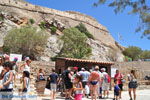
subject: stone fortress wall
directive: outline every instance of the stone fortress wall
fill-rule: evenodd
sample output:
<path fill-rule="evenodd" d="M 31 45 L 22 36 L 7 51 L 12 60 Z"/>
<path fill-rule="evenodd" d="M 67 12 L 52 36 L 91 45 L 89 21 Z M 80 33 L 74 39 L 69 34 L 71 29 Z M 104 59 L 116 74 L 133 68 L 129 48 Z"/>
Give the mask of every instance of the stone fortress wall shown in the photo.
<path fill-rule="evenodd" d="M 99 40 L 100 41 L 105 44 L 105 45 L 110 46 L 113 48 L 115 48 L 116 47 L 115 42 L 115 41 L 109 33 L 109 32 L 106 27 L 102 26 L 104 25 L 98 24 L 100 23 L 93 18 L 87 15 L 79 13 L 80 12 L 68 11 L 61 11 L 53 9 L 42 7 L 30 4 L 30 3 L 15 1 L 17 0 L 0 0 L 0 6 L 3 7 L 7 7 L 6 10 L 7 8 L 10 9 L 10 7 L 13 11 L 13 9 L 17 9 L 16 10 L 18 14 L 20 11 L 20 15 L 24 13 L 21 13 L 21 11 L 22 11 L 30 13 L 26 16 L 29 17 L 32 15 L 34 15 L 33 18 L 35 17 L 35 18 L 40 14 L 47 15 L 54 18 L 57 18 L 61 20 L 68 20 L 68 22 L 71 26 L 72 27 L 82 22 L 82 23 L 86 24 L 85 25 L 92 34 L 94 35 L 95 39 Z"/>
<path fill-rule="evenodd" d="M 55 19 L 62 23 L 66 28 L 73 27 L 79 24 L 79 23 L 83 23 L 91 34 L 94 36 L 95 40 L 90 40 L 89 43 L 91 45 L 92 49 L 92 55 L 95 55 L 89 59 L 98 60 L 108 61 L 109 57 L 108 57 L 110 49 L 115 52 L 114 56 L 116 56 L 117 61 L 123 61 L 123 57 L 122 50 L 119 48 L 123 48 L 120 45 L 116 44 L 116 42 L 107 29 L 107 28 L 102 25 L 95 19 L 87 15 L 72 11 L 61 11 L 53 9 L 42 7 L 30 4 L 31 3 L 21 2 L 17 0 L 0 0 L 0 10 L 14 17 L 21 19 L 27 18 L 28 19 L 34 19 L 35 23 L 35 27 L 36 26 L 41 22 L 44 20 L 49 21 L 53 21 L 51 20 Z M 49 45 L 44 52 L 45 56 L 50 57 L 55 56 L 59 51 L 59 46 L 54 45 L 57 44 L 57 37 L 49 37 L 53 39 L 49 39 L 48 41 Z M 0 33 L 6 33 L 10 30 L 3 30 L 5 31 Z M 9 21 L 7 22 L 10 23 L 14 26 L 17 26 L 17 24 L 15 25 Z M 9 26 L 11 25 L 7 25 L 7 27 Z"/>
<path fill-rule="evenodd" d="M 104 31 L 108 32 L 108 31 L 105 27 L 100 24 L 93 18 L 87 15 L 79 13 L 80 12 L 69 11 L 65 11 L 65 12 L 53 9 L 42 7 L 30 4 L 30 3 L 19 2 L 15 0 L 0 0 L 0 4 L 4 6 L 14 7 L 17 8 L 26 10 L 34 12 L 37 12 L 45 14 L 50 14 L 58 16 L 60 16 L 73 19 L 74 20 L 76 20 L 87 23 L 91 25 L 96 28 L 98 28 Z"/>

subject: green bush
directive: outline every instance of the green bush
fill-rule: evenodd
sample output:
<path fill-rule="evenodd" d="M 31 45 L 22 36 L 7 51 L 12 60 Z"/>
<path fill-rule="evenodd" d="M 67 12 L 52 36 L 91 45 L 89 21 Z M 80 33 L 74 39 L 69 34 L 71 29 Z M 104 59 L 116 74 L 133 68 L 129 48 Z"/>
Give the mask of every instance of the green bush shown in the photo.
<path fill-rule="evenodd" d="M 34 19 L 30 19 L 29 21 L 32 25 L 33 24 L 35 23 Z"/>
<path fill-rule="evenodd" d="M 131 58 L 127 56 L 125 56 L 125 61 L 132 61 L 132 58 Z"/>
<path fill-rule="evenodd" d="M 85 34 L 88 38 L 94 39 L 94 37 L 87 29 L 84 24 L 81 23 L 74 28 L 76 28 L 81 32 Z"/>
<path fill-rule="evenodd" d="M 39 26 L 41 29 L 45 29 L 46 28 L 45 24 L 46 26 L 46 22 L 42 21 L 43 22 L 40 22 Z"/>
<path fill-rule="evenodd" d="M 43 31 L 39 31 L 37 28 L 29 26 L 25 26 L 20 28 L 15 28 L 10 31 L 6 36 L 4 39 L 4 51 L 7 52 L 5 51 L 9 52 L 8 51 L 12 53 L 20 53 L 24 55 L 35 55 L 39 53 L 44 50 L 43 48 L 45 47 L 47 42 L 48 34 Z"/>
<path fill-rule="evenodd" d="M 140 56 L 142 59 L 150 59 L 150 51 L 146 50 L 142 52 Z"/>
<path fill-rule="evenodd" d="M 6 46 L 3 46 L 3 52 L 8 53 L 10 52 L 10 47 Z"/>
<path fill-rule="evenodd" d="M 86 35 L 82 33 L 76 28 L 68 28 L 70 29 L 66 29 L 62 32 L 65 34 L 61 37 L 61 39 L 64 43 L 63 42 L 63 46 L 58 56 L 60 57 L 64 57 L 77 58 L 82 59 L 80 58 L 85 58 L 90 56 L 92 51 L 91 47 L 86 43 L 87 39 Z"/>
<path fill-rule="evenodd" d="M 3 21 L 4 19 L 4 17 L 1 13 L 0 15 L 0 21 Z"/>
<path fill-rule="evenodd" d="M 53 27 L 50 27 L 50 29 L 52 33 L 56 33 L 57 29 L 55 26 L 51 26 Z"/>
<path fill-rule="evenodd" d="M 140 56 L 142 52 L 142 49 L 138 47 L 134 46 L 130 46 L 124 50 L 123 53 L 124 55 L 129 57 L 133 59 L 134 60 L 140 59 Z"/>

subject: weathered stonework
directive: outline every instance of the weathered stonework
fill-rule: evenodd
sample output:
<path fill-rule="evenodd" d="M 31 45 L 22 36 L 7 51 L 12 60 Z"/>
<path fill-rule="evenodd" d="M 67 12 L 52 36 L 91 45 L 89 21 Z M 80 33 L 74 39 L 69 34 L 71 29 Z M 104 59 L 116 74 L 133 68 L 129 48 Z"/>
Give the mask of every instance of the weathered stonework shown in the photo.
<path fill-rule="evenodd" d="M 96 43 L 92 42 L 91 41 L 91 46 L 93 46 L 93 50 L 92 54 L 95 55 L 91 57 L 91 59 L 106 60 L 110 60 L 108 56 L 109 50 L 110 49 L 114 51 L 117 51 L 118 54 L 114 56 L 119 56 L 115 58 L 118 61 L 123 61 L 123 55 L 122 55 L 120 47 L 117 46 L 119 45 L 116 45 L 115 41 L 111 35 L 110 35 L 108 30 L 107 29 L 107 28 L 100 24 L 93 18 L 89 16 L 79 13 L 80 12 L 66 11 L 66 12 L 48 8 L 38 6 L 23 2 L 19 2 L 14 0 L 0 0 L 0 10 L 14 16 L 18 18 L 22 21 L 25 21 L 22 19 L 34 19 L 35 21 L 35 25 L 37 25 L 43 20 L 52 21 L 50 20 L 56 19 L 66 26 L 66 28 L 71 27 L 73 27 L 79 24 L 79 23 L 83 23 L 89 31 L 91 33 L 92 33 L 95 39 Z M 43 59 L 46 59 L 46 57 L 51 57 L 57 54 L 58 50 L 57 43 L 56 41 L 50 41 L 53 40 L 57 40 L 58 38 L 59 37 L 54 37 L 54 39 L 49 39 L 48 42 L 47 47 L 49 48 L 46 48 Z M 95 47 L 94 46 L 98 45 L 98 44 L 105 48 L 104 52 L 103 49 L 99 48 L 101 46 Z M 3 33 L 6 33 L 10 30 L 8 29 Z M 14 26 L 18 27 L 16 23 Z M 6 25 L 9 27 L 10 27 L 10 25 Z M 1 34 L 1 30 L 0 32 Z M 53 51 L 54 49 L 54 53 Z M 20 21 L 19 22 L 20 24 Z"/>
<path fill-rule="evenodd" d="M 131 70 L 136 70 L 136 74 L 138 77 L 138 79 L 143 80 L 146 75 L 150 76 L 150 70 L 149 65 L 150 67 L 150 62 L 148 61 L 135 61 L 131 62 L 116 62 L 112 67 L 112 68 L 116 68 L 119 69 L 127 78 L 127 74 L 129 74 Z"/>

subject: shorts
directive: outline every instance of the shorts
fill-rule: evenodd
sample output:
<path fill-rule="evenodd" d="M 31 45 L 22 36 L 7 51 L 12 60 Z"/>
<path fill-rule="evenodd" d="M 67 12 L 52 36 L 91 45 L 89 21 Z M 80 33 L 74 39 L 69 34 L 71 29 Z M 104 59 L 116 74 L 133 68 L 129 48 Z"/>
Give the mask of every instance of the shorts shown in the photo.
<path fill-rule="evenodd" d="M 54 83 L 50 83 L 51 91 L 55 91 L 55 93 L 57 89 L 57 85 Z"/>
<path fill-rule="evenodd" d="M 81 94 L 75 94 L 75 96 L 74 100 L 82 100 L 82 96 L 84 95 Z"/>
<path fill-rule="evenodd" d="M 73 86 L 72 82 L 65 82 L 65 87 L 66 89 L 70 89 L 74 87 Z"/>
<path fill-rule="evenodd" d="M 115 91 L 114 89 L 114 94 L 115 96 L 119 96 L 119 91 Z"/>
<path fill-rule="evenodd" d="M 85 87 L 87 84 L 87 82 L 82 82 L 83 89 L 84 87 L 85 89 Z"/>
<path fill-rule="evenodd" d="M 131 82 L 133 81 L 129 82 L 128 87 L 131 88 L 136 89 L 138 86 L 137 82 Z"/>
<path fill-rule="evenodd" d="M 91 85 L 96 85 L 98 82 L 99 81 L 90 81 Z"/>
<path fill-rule="evenodd" d="M 107 91 L 105 90 L 109 90 L 110 85 L 108 84 L 110 83 L 103 83 L 102 86 L 102 90 Z"/>
<path fill-rule="evenodd" d="M 123 84 L 118 84 L 119 87 L 122 92 L 123 89 Z"/>

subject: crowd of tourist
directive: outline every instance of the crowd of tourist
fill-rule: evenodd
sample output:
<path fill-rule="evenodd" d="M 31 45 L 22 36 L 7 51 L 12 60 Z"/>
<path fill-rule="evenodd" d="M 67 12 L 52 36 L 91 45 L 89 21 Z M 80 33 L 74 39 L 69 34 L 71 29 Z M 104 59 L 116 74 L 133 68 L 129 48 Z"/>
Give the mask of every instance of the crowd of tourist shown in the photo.
<path fill-rule="evenodd" d="M 82 100 L 82 98 L 91 98 L 91 100 L 104 99 L 110 98 L 109 97 L 109 93 L 111 81 L 111 77 L 110 76 L 107 72 L 107 68 L 101 68 L 98 66 L 96 66 L 92 69 L 81 68 L 75 67 L 69 67 L 65 70 L 59 75 L 55 72 L 55 69 L 52 69 L 52 71 L 46 79 L 43 69 L 39 69 L 38 73 L 37 74 L 37 81 L 43 81 L 47 80 L 47 84 L 46 88 L 50 89 L 51 99 L 51 100 L 55 100 L 57 92 L 57 91 L 61 92 L 61 95 L 65 94 L 64 95 L 66 100 Z M 13 91 L 15 88 L 16 78 L 19 69 L 22 73 L 22 77 L 20 79 L 21 84 L 22 82 L 22 87 L 21 91 L 23 96 L 25 96 L 21 99 L 27 99 L 26 95 L 30 90 L 30 65 L 31 61 L 29 57 L 25 57 L 25 63 L 20 66 L 18 66 L 17 62 L 18 58 L 14 58 L 13 62 L 9 60 L 9 56 L 5 54 L 3 62 L 1 57 L 0 60 L 0 97 L 4 100 L 11 100 L 13 96 Z M 123 74 L 120 73 L 119 70 L 116 70 L 116 73 L 114 77 L 114 96 L 113 100 L 121 100 L 122 96 L 121 96 L 123 88 L 123 84 L 126 81 Z M 129 90 L 129 94 L 130 100 L 136 100 L 136 89 L 138 84 L 137 83 L 137 77 L 134 70 L 130 70 L 132 71 L 127 75 L 129 84 L 128 83 Z M 133 92 L 133 97 L 132 94 L 132 90 Z"/>
<path fill-rule="evenodd" d="M 5 54 L 4 56 L 0 58 L 0 100 L 12 100 L 13 96 L 13 90 L 15 89 L 16 83 L 16 78 L 18 74 L 18 70 L 21 70 L 22 77 L 20 79 L 20 83 L 22 83 L 21 95 L 23 95 L 19 97 L 23 100 L 26 100 L 27 98 L 27 94 L 30 90 L 30 65 L 31 61 L 29 57 L 26 57 L 25 60 L 25 64 L 24 64 L 19 67 L 17 63 L 18 59 L 18 58 L 15 57 L 13 61 L 10 61 L 10 56 Z"/>
<path fill-rule="evenodd" d="M 52 100 L 55 100 L 56 96 L 55 97 L 56 91 L 61 90 L 62 94 L 64 94 L 66 100 L 82 100 L 82 98 L 89 98 L 89 95 L 92 100 L 102 99 L 106 99 L 109 98 L 109 94 L 111 78 L 107 72 L 107 69 L 105 68 L 101 68 L 100 70 L 99 66 L 95 66 L 94 69 L 89 69 L 91 70 L 84 68 L 79 69 L 78 67 L 70 67 L 63 71 L 64 72 L 60 75 L 56 74 L 54 69 L 52 69 L 52 73 L 49 76 L 48 80 L 50 81 L 51 97 Z M 114 77 L 114 96 L 113 100 L 121 100 L 121 95 L 123 88 L 123 83 L 125 83 L 125 80 L 124 75 L 119 72 L 119 70 L 116 70 L 116 73 Z M 129 92 L 130 100 L 136 100 L 136 96 L 135 92 L 137 87 L 137 82 L 136 80 L 137 78 L 134 71 L 132 70 L 130 74 L 126 75 L 128 76 L 129 86 Z M 131 93 L 131 92 L 133 89 L 133 99 Z"/>

